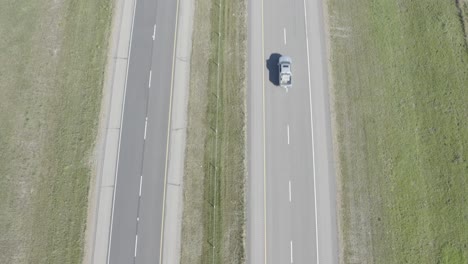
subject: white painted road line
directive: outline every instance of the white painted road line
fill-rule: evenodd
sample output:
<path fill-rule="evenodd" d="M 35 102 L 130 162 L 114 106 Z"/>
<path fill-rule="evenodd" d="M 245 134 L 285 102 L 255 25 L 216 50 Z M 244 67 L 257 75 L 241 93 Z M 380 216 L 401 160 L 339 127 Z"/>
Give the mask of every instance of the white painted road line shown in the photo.
<path fill-rule="evenodd" d="M 291 202 L 292 201 L 291 196 L 291 181 L 289 181 L 289 202 Z"/>
<path fill-rule="evenodd" d="M 290 138 L 289 129 L 289 125 L 287 125 L 287 136 L 288 146 L 290 143 Z"/>
<path fill-rule="evenodd" d="M 135 242 L 134 257 L 136 257 L 137 253 L 138 239 L 138 235 L 136 235 Z"/>
<path fill-rule="evenodd" d="M 293 263 L 293 244 L 291 240 L 290 243 L 290 251 L 291 259 L 291 263 Z"/>
<path fill-rule="evenodd" d="M 144 136 L 144 140 L 146 140 L 147 129 L 147 125 L 148 119 L 146 116 L 145 123 Z"/>
<path fill-rule="evenodd" d="M 267 200 L 266 202 L 267 197 L 266 168 L 266 131 L 265 126 L 266 128 L 265 100 L 265 70 L 262 70 L 262 129 L 263 167 L 263 228 L 263 234 L 264 264 L 266 264 L 268 259 L 267 256 L 267 211 Z M 261 44 L 262 52 L 261 51 L 262 64 L 265 60 L 265 52 L 264 29 L 264 0 L 260 0 L 261 2 Z"/>
<path fill-rule="evenodd" d="M 150 88 L 151 86 L 152 74 L 152 70 L 150 70 L 149 77 L 148 87 Z"/>
<path fill-rule="evenodd" d="M 286 45 L 287 42 L 286 31 L 285 27 L 283 31 L 284 35 L 284 44 Z"/>
<path fill-rule="evenodd" d="M 153 32 L 152 39 L 155 40 L 156 28 L 156 23 L 154 26 Z"/>
<path fill-rule="evenodd" d="M 310 71 L 310 58 L 309 45 L 308 32 L 307 13 L 307 9 L 306 0 L 303 1 L 304 7 L 305 29 L 306 43 L 307 65 L 309 96 L 310 117 L 311 119 L 311 135 L 312 157 L 313 173 L 314 195 L 314 205 L 315 217 L 316 251 L 316 264 L 320 264 L 319 251 L 318 223 L 317 202 L 317 194 L 316 173 L 315 154 L 314 131 L 313 119 L 312 102 L 311 82 Z"/>
<path fill-rule="evenodd" d="M 139 191 L 139 195 L 141 198 L 142 184 L 142 176 L 141 174 L 140 179 Z"/>

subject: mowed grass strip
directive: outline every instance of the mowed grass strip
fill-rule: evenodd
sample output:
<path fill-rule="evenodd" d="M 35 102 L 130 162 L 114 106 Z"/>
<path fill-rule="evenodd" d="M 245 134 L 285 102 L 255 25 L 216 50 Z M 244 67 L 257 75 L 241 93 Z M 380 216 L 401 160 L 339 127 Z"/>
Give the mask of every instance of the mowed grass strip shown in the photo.
<path fill-rule="evenodd" d="M 245 1 L 214 0 L 200 0 L 195 2 L 195 17 L 191 65 L 190 93 L 188 111 L 188 129 L 184 186 L 184 207 L 182 231 L 182 248 L 181 263 L 243 263 L 245 256 L 244 239 L 245 207 L 244 187 L 245 179 L 245 117 L 246 73 L 246 23 L 245 19 L 246 5 Z"/>
<path fill-rule="evenodd" d="M 81 263 L 82 258 L 89 183 L 93 157 L 91 156 L 96 133 L 112 9 L 112 0 L 53 1 L 37 0 L 0 1 L 0 110 L 0 263 Z"/>
<path fill-rule="evenodd" d="M 423 1 L 353 0 L 328 0 L 328 7 L 331 44 L 331 62 L 334 82 L 333 103 L 336 115 L 336 136 L 339 152 L 339 208 L 341 240 L 341 263 L 468 263 L 468 51 L 465 42 L 463 23 L 455 1 L 427 0 Z M 462 6 L 467 13 L 466 1 L 460 0 Z"/>

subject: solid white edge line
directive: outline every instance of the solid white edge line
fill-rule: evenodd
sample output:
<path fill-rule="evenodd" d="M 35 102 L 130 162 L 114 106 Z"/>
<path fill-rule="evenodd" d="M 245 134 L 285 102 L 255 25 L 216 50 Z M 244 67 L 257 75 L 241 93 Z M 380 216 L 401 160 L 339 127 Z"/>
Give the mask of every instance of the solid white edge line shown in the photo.
<path fill-rule="evenodd" d="M 266 117 L 265 108 L 265 70 L 266 69 L 262 68 L 262 117 L 263 149 L 263 205 L 264 237 L 264 263 L 267 264 L 267 208 L 266 201 L 267 193 L 266 195 L 267 190 L 266 183 L 266 135 L 266 125 L 265 121 Z M 265 60 L 264 41 L 264 0 L 261 0 L 261 28 L 262 34 L 261 38 L 262 42 L 262 64 Z"/>
<path fill-rule="evenodd" d="M 139 195 L 141 198 L 142 188 L 142 176 L 141 174 L 140 179 L 139 191 Z"/>
<path fill-rule="evenodd" d="M 292 264 L 293 262 L 293 243 L 291 239 L 290 244 L 290 259 Z"/>
<path fill-rule="evenodd" d="M 290 136 L 289 129 L 289 125 L 287 125 L 287 138 L 288 146 L 290 143 Z"/>
<path fill-rule="evenodd" d="M 305 29 L 306 39 L 307 62 L 308 72 L 309 97 L 310 114 L 311 122 L 311 134 L 312 142 L 311 140 L 312 147 L 312 151 L 313 171 L 314 193 L 314 199 L 315 221 L 316 245 L 316 263 L 318 264 L 320 263 L 319 252 L 318 223 L 317 208 L 317 198 L 316 175 L 316 171 L 315 173 L 316 167 L 315 160 L 314 137 L 313 120 L 311 88 L 310 67 L 309 41 L 308 40 L 308 29 L 306 5 L 306 0 L 303 0 L 304 6 Z"/>
<path fill-rule="evenodd" d="M 289 202 L 293 201 L 292 200 L 291 195 L 292 197 L 291 192 L 291 182 L 289 179 Z"/>
<path fill-rule="evenodd" d="M 128 54 L 126 74 L 125 80 L 124 95 L 122 105 L 122 109 L 120 127 L 119 135 L 118 150 L 118 154 L 117 154 L 115 178 L 113 194 L 111 219 L 109 237 L 108 245 L 107 260 L 107 264 L 110 264 L 110 255 L 112 238 L 113 224 L 115 204 L 115 198 L 117 186 L 119 164 L 120 152 L 122 132 L 122 128 L 125 106 L 126 98 L 126 94 L 128 78 L 129 65 L 131 54 L 131 50 L 133 35 L 134 26 L 136 9 L 137 1 L 139 0 L 135 0 L 133 10 L 133 14 L 131 31 L 130 36 L 130 44 L 128 50 Z"/>
<path fill-rule="evenodd" d="M 137 252 L 138 240 L 138 234 L 136 234 L 135 241 L 134 256 L 135 258 L 137 256 Z"/>
<path fill-rule="evenodd" d="M 149 79 L 148 86 L 150 89 L 151 85 L 152 75 L 152 70 L 150 70 L 149 75 Z"/>
<path fill-rule="evenodd" d="M 145 120 L 145 124 L 144 135 L 144 139 L 146 140 L 147 131 L 147 127 L 148 119 L 146 116 Z"/>
<path fill-rule="evenodd" d="M 153 32 L 152 39 L 155 40 L 156 29 L 156 25 L 155 23 L 153 30 Z"/>

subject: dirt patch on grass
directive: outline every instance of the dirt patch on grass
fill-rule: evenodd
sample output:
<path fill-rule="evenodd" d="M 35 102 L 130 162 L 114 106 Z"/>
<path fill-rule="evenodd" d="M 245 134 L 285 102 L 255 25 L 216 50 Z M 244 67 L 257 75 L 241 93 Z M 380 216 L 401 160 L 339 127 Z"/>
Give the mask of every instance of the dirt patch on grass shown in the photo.
<path fill-rule="evenodd" d="M 107 42 L 107 32 L 111 16 L 110 1 L 95 2 L 91 1 L 14 1 L 2 0 L 0 14 L 0 71 L 0 176 L 0 209 L 2 213 L 0 219 L 0 263 L 80 263 L 83 250 L 83 238 L 85 226 L 88 183 L 90 175 L 89 155 L 96 135 L 95 131 L 99 107 Z"/>
<path fill-rule="evenodd" d="M 184 211 L 182 229 L 182 263 L 240 263 L 244 261 L 245 199 L 244 195 L 245 173 L 245 141 L 246 48 L 246 23 L 245 19 L 246 5 L 244 1 L 202 0 L 196 2 L 191 68 L 187 147 L 184 184 Z"/>
<path fill-rule="evenodd" d="M 329 36 L 331 40 L 331 61 L 333 77 L 333 99 L 337 152 L 340 165 L 338 170 L 340 199 L 338 206 L 341 245 L 341 263 L 466 263 L 468 259 L 468 208 L 466 204 L 468 197 L 468 117 L 468 94 L 466 88 L 468 81 L 468 55 L 456 3 L 435 1 L 411 2 L 406 1 L 328 0 Z"/>

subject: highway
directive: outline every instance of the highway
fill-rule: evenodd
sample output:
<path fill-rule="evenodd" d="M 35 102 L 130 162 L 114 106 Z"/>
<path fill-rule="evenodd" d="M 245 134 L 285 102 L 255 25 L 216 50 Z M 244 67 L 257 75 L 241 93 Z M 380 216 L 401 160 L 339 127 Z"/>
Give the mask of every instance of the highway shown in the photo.
<path fill-rule="evenodd" d="M 171 109 L 175 36 L 178 1 L 150 0 L 136 0 L 135 11 L 131 39 L 127 78 L 125 89 L 123 114 L 121 128 L 118 159 L 110 233 L 110 239 L 108 251 L 108 263 L 116 264 L 121 263 L 161 263 L 161 254 L 162 228 L 163 224 L 166 175 L 167 171 L 168 129 L 170 125 L 169 117 Z"/>
<path fill-rule="evenodd" d="M 321 0 L 297 0 L 293 1 L 276 0 L 249 2 L 249 131 L 249 166 L 248 241 L 248 263 L 338 263 L 338 247 L 336 215 L 336 192 L 328 92 L 325 36 L 323 28 L 322 5 Z M 288 90 L 278 87 L 278 59 L 281 54 L 292 57 L 293 87 Z"/>

